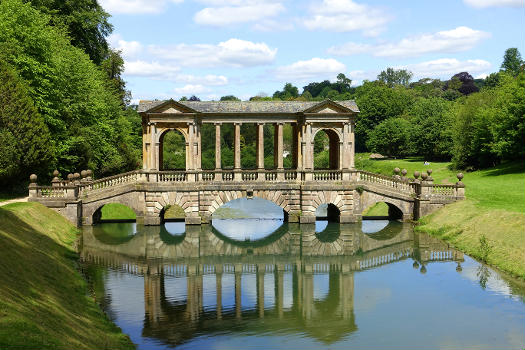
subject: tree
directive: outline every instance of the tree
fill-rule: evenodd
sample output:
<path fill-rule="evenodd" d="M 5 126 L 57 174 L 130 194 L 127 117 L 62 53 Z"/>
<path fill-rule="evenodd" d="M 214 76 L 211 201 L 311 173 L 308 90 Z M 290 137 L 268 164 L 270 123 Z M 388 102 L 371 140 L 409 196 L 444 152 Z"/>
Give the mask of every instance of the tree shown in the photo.
<path fill-rule="evenodd" d="M 408 121 L 402 118 L 390 118 L 383 121 L 379 124 L 369 133 L 369 137 L 367 141 L 367 147 L 373 152 L 377 152 L 390 157 L 397 157 L 409 154 L 409 132 L 411 125 Z"/>
<path fill-rule="evenodd" d="M 24 0 L 31 3 L 34 8 L 47 15 L 51 16 L 51 24 L 61 27 L 65 27 L 71 39 L 71 44 L 81 49 L 89 55 L 90 59 L 98 65 L 107 57 L 108 45 L 106 38 L 113 31 L 113 27 L 108 21 L 110 16 L 100 5 L 97 0 Z"/>
<path fill-rule="evenodd" d="M 40 175 L 46 175 L 47 171 L 53 166 L 53 146 L 48 129 L 29 96 L 23 82 L 17 75 L 14 69 L 7 64 L 4 60 L 0 58 L 0 183 L 4 189 L 7 184 L 18 184 L 27 180 L 29 175 L 34 172 Z"/>
<path fill-rule="evenodd" d="M 454 75 L 449 81 L 445 83 L 445 90 L 449 89 L 451 90 L 455 90 L 459 92 L 464 95 L 468 95 L 475 92 L 479 92 L 479 88 L 475 84 L 474 78 L 467 72 L 461 72 Z"/>
<path fill-rule="evenodd" d="M 520 51 L 516 48 L 510 48 L 505 51 L 502 64 L 500 69 L 514 76 L 517 76 L 524 62 L 521 57 Z"/>
<path fill-rule="evenodd" d="M 414 92 L 401 86 L 390 88 L 384 84 L 379 82 L 365 82 L 363 85 L 356 88 L 355 97 L 356 102 L 360 109 L 360 113 L 356 123 L 356 148 L 358 152 L 367 151 L 366 142 L 368 138 L 368 133 L 372 130 L 381 122 L 386 119 L 394 117 L 402 116 L 408 108 L 414 101 Z"/>
<path fill-rule="evenodd" d="M 413 154 L 421 155 L 428 160 L 439 160 L 450 159 L 452 155 L 453 142 L 452 137 L 452 129 L 453 121 L 450 110 L 452 106 L 450 102 L 440 98 L 419 98 L 408 110 L 408 119 L 411 123 L 410 132 L 410 136 L 411 150 Z"/>
<path fill-rule="evenodd" d="M 198 96 L 193 95 L 187 100 L 190 101 L 201 101 L 200 98 L 196 97 Z"/>
<path fill-rule="evenodd" d="M 124 69 L 124 61 L 121 55 L 123 53 L 119 50 L 114 50 L 110 49 L 107 54 L 101 65 L 102 68 L 106 73 L 111 84 L 121 99 L 123 106 L 129 105 L 131 98 L 131 94 L 126 88 L 126 84 L 122 76 Z"/>
<path fill-rule="evenodd" d="M 241 101 L 240 99 L 233 95 L 225 95 L 227 96 L 222 96 L 220 99 L 220 101 Z"/>
<path fill-rule="evenodd" d="M 294 86 L 290 83 L 286 83 L 282 91 L 277 91 L 273 94 L 273 98 L 277 98 L 283 100 L 290 100 L 298 97 L 299 95 L 298 88 Z"/>
<path fill-rule="evenodd" d="M 377 80 L 381 81 L 387 85 L 387 86 L 392 87 L 396 85 L 408 86 L 411 79 L 413 75 L 413 73 L 405 69 L 401 69 L 397 70 L 389 67 L 385 70 L 387 71 L 383 71 L 377 76 Z"/>

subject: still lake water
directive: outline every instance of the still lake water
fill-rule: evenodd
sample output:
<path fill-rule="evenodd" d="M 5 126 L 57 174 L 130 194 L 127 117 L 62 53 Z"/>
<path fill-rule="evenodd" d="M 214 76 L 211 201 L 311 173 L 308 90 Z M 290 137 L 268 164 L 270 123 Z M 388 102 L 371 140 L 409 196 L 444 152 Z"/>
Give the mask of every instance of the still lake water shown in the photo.
<path fill-rule="evenodd" d="M 412 225 L 385 221 L 365 221 L 361 224 L 339 224 L 319 222 L 315 225 L 288 224 L 278 220 L 243 219 L 239 220 L 215 220 L 214 225 L 186 226 L 182 223 L 168 223 L 160 227 L 137 226 L 133 223 L 106 223 L 84 229 L 81 254 L 84 270 L 101 305 L 112 320 L 142 349 L 375 349 L 380 348 L 413 349 L 522 349 L 525 344 L 525 290 L 523 286 L 453 249 L 443 242 L 427 235 L 413 233 Z"/>

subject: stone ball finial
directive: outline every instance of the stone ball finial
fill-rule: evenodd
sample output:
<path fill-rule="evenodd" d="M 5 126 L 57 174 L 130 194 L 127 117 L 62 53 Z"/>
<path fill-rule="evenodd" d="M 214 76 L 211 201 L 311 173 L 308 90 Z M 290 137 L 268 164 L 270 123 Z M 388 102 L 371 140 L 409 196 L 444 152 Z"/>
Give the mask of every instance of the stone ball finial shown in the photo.
<path fill-rule="evenodd" d="M 67 176 L 67 179 L 70 181 L 72 181 L 74 177 L 75 176 L 71 173 L 70 172 Z"/>
<path fill-rule="evenodd" d="M 56 177 L 58 177 L 60 174 L 58 170 L 54 170 L 53 172 L 53 176 Z"/>
<path fill-rule="evenodd" d="M 406 169 L 402 169 L 401 172 L 402 175 L 405 176 L 406 176 L 407 172 L 408 173 Z"/>
<path fill-rule="evenodd" d="M 459 181 L 461 181 L 462 180 L 464 176 L 463 173 L 459 173 L 456 175 Z"/>
<path fill-rule="evenodd" d="M 417 179 L 419 178 L 420 174 L 420 172 L 418 171 L 414 171 L 414 178 Z"/>
<path fill-rule="evenodd" d="M 87 169 L 86 172 L 87 172 L 87 176 L 91 177 L 93 173 L 94 172 L 90 169 Z"/>
<path fill-rule="evenodd" d="M 419 267 L 419 265 L 417 261 L 414 261 L 413 266 L 414 269 L 418 269 Z"/>
<path fill-rule="evenodd" d="M 420 271 L 420 273 L 425 274 L 426 274 L 427 270 L 425 266 L 426 265 L 422 265 Z"/>
<path fill-rule="evenodd" d="M 87 176 L 87 171 L 86 170 L 82 170 L 81 173 L 80 172 L 82 178 L 88 177 Z"/>
<path fill-rule="evenodd" d="M 30 182 L 32 183 L 36 183 L 37 181 L 37 175 L 35 174 L 31 174 L 29 178 L 30 178 Z"/>
<path fill-rule="evenodd" d="M 427 169 L 427 173 L 430 177 L 433 171 L 432 169 Z"/>
<path fill-rule="evenodd" d="M 428 174 L 424 172 L 420 174 L 422 175 L 421 176 L 422 180 L 425 180 L 423 181 L 427 180 L 428 176 Z"/>
<path fill-rule="evenodd" d="M 397 168 L 394 168 L 394 172 L 397 176 L 400 172 L 401 171 L 399 167 L 395 167 Z"/>
<path fill-rule="evenodd" d="M 75 179 L 79 179 L 80 178 L 80 174 L 77 172 L 73 174 L 74 178 Z"/>
<path fill-rule="evenodd" d="M 456 268 L 456 270 L 457 272 L 461 272 L 462 271 L 462 267 L 458 261 L 458 264 Z"/>

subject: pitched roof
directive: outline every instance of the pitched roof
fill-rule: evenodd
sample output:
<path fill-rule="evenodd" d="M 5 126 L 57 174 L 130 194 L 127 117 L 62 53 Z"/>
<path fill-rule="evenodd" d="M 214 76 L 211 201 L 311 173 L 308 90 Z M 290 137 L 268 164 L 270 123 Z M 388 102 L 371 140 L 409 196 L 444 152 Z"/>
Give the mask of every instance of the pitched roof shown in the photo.
<path fill-rule="evenodd" d="M 185 106 L 199 113 L 295 113 L 308 111 L 318 106 L 331 104 L 340 106 L 353 112 L 360 112 L 354 100 L 335 101 L 325 100 L 323 101 L 233 101 L 177 101 L 177 103 Z M 157 101 L 140 100 L 138 108 L 138 112 L 147 112 L 157 107 L 170 101 L 171 100 Z"/>

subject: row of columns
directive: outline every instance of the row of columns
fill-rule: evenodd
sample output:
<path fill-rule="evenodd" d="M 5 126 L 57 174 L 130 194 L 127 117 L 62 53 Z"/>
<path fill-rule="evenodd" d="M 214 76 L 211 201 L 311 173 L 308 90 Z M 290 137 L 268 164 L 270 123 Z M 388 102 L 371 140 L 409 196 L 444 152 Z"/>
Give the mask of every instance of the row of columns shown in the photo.
<path fill-rule="evenodd" d="M 144 290 L 146 313 L 150 322 L 156 323 L 165 317 L 161 305 L 161 300 L 164 289 L 164 277 L 159 267 L 157 271 L 151 271 L 144 275 Z M 294 276 L 295 280 L 294 285 L 298 289 L 293 293 L 297 296 L 294 301 L 305 319 L 311 319 L 313 315 L 314 288 L 312 267 L 307 265 L 303 271 L 298 271 Z M 203 307 L 203 275 L 197 274 L 197 266 L 188 266 L 187 287 L 187 297 L 186 314 L 189 320 L 195 321 L 199 318 L 199 314 Z M 340 307 L 340 311 L 344 319 L 350 318 L 353 308 L 353 274 L 348 270 L 339 272 L 340 281 L 339 285 Z M 277 264 L 274 271 L 275 279 L 275 308 L 280 319 L 284 316 L 283 304 L 284 296 L 284 265 Z M 256 290 L 257 296 L 256 309 L 260 318 L 264 318 L 265 311 L 264 294 L 264 277 L 266 273 L 266 264 L 258 264 L 256 272 Z M 242 293 L 241 285 L 243 268 L 243 264 L 235 264 L 234 268 L 235 284 L 235 318 L 241 319 L 242 305 L 241 301 Z M 223 265 L 215 265 L 216 283 L 216 307 L 217 319 L 222 319 L 222 287 Z M 159 272 L 154 275 L 150 272 Z"/>

